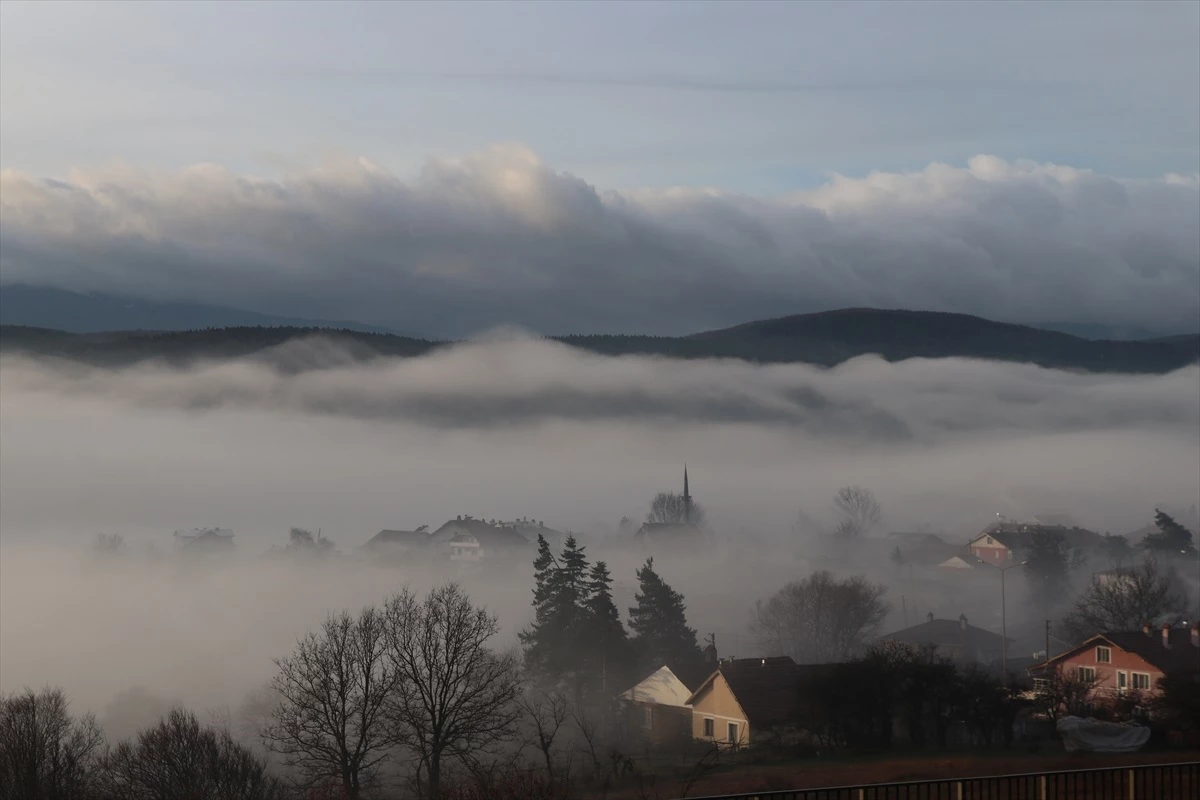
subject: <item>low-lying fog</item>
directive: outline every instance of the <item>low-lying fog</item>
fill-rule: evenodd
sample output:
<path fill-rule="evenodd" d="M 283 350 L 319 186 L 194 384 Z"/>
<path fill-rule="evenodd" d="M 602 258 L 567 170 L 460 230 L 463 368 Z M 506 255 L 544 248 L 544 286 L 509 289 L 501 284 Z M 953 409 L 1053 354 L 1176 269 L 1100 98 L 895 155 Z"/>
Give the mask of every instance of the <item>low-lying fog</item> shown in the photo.
<path fill-rule="evenodd" d="M 1095 530 L 1124 534 L 1148 522 L 1156 504 L 1195 504 L 1200 483 L 1200 367 L 1158 377 L 1074 374 L 1021 365 L 949 360 L 898 363 L 862 357 L 835 369 L 586 355 L 551 343 L 509 339 L 472 343 L 413 360 L 352 361 L 321 340 L 295 345 L 262 358 L 179 369 L 156 365 L 110 371 L 5 357 L 0 370 L 0 690 L 59 684 L 80 704 L 101 712 L 116 694 L 136 687 L 201 708 L 237 703 L 272 675 L 271 661 L 332 609 L 375 603 L 406 581 L 420 589 L 458 572 L 389 568 L 350 557 L 381 528 L 435 527 L 459 514 L 500 519 L 531 517 L 583 535 L 590 556 L 611 561 L 622 608 L 631 604 L 638 552 L 616 545 L 622 516 L 641 521 L 655 492 L 679 489 L 686 461 L 693 492 L 725 546 L 656 554 L 656 567 L 688 599 L 690 624 L 717 633 L 726 655 L 754 652 L 746 627 L 754 601 L 813 569 L 837 487 L 855 483 L 873 489 L 885 512 L 877 533 L 926 527 L 957 545 L 996 517 L 1062 513 Z M 532 568 L 489 570 L 462 578 L 474 597 L 500 615 L 509 645 L 528 618 Z M 204 526 L 234 529 L 238 556 L 222 568 L 193 568 L 172 557 L 172 530 Z M 323 531 L 347 558 L 300 564 L 257 558 L 272 545 L 284 545 L 291 525 Z M 121 533 L 132 546 L 125 559 L 96 560 L 89 549 L 98 532 Z M 927 599 L 905 611 L 956 616 L 965 599 Z M 875 564 L 834 565 L 842 573 L 859 568 L 888 583 Z M 888 595 L 897 608 L 890 623 L 900 623 L 899 587 Z M 144 554 L 148 543 L 157 545 L 159 561 Z"/>

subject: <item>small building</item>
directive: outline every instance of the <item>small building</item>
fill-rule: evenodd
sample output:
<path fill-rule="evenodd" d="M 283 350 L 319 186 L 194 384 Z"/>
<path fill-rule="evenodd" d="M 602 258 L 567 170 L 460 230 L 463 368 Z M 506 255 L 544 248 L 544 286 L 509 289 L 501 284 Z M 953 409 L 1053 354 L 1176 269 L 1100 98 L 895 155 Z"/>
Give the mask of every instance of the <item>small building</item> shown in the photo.
<path fill-rule="evenodd" d="M 1104 537 L 1096 532 L 1081 528 L 1037 523 L 1022 523 L 1005 519 L 990 525 L 968 542 L 968 549 L 974 558 L 999 566 L 1005 566 L 1015 563 L 1019 554 L 1030 548 L 1034 537 L 1041 534 L 1058 534 L 1074 554 L 1083 557 L 1105 545 Z"/>
<path fill-rule="evenodd" d="M 431 542 L 435 548 L 442 548 L 452 561 L 475 562 L 528 555 L 532 547 L 532 542 L 512 528 L 495 522 L 476 519 L 468 515 L 459 517 L 444 524 L 431 535 Z"/>
<path fill-rule="evenodd" d="M 961 556 L 955 555 L 938 564 L 938 569 L 954 571 L 968 571 L 976 568 L 976 566 L 965 559 Z"/>
<path fill-rule="evenodd" d="M 741 747 L 768 736 L 776 727 L 793 725 L 796 717 L 802 670 L 789 656 L 762 658 L 723 660 L 686 702 L 692 709 L 692 729 L 694 738 L 732 747 Z"/>
<path fill-rule="evenodd" d="M 959 663 L 988 663 L 1001 659 L 1003 652 L 1003 637 L 992 632 L 969 624 L 965 615 L 960 615 L 959 620 L 937 619 L 930 613 L 925 623 L 903 629 L 880 637 L 880 641 L 892 641 L 919 647 L 931 647 L 939 654 L 944 655 Z"/>
<path fill-rule="evenodd" d="M 1190 629 L 1163 624 L 1160 629 L 1145 624 L 1140 631 L 1111 632 L 1100 634 L 1028 670 L 1035 680 L 1035 685 L 1044 680 L 1047 670 L 1061 668 L 1067 676 L 1094 682 L 1095 693 L 1119 696 L 1134 693 L 1150 695 L 1159 692 L 1159 682 L 1167 675 L 1197 673 L 1200 669 L 1200 630 L 1194 622 Z"/>
<path fill-rule="evenodd" d="M 197 528 L 189 530 L 176 530 L 173 535 L 176 545 L 181 551 L 193 554 L 198 553 L 212 553 L 231 552 L 234 547 L 232 530 L 217 528 Z"/>
<path fill-rule="evenodd" d="M 692 708 L 686 704 L 692 693 L 668 666 L 663 666 L 620 695 L 624 705 L 626 723 L 633 739 L 646 744 L 660 746 L 690 739 L 692 732 Z"/>
<path fill-rule="evenodd" d="M 421 526 L 414 530 L 399 530 L 383 529 L 363 545 L 362 549 L 372 555 L 386 558 L 409 557 L 428 554 L 432 539 L 427 526 Z"/>
<path fill-rule="evenodd" d="M 963 546 L 956 546 L 947 542 L 938 535 L 926 532 L 890 532 L 884 539 L 885 546 L 889 548 L 894 560 L 898 554 L 901 563 L 923 566 L 939 566 L 949 559 L 967 554 Z"/>

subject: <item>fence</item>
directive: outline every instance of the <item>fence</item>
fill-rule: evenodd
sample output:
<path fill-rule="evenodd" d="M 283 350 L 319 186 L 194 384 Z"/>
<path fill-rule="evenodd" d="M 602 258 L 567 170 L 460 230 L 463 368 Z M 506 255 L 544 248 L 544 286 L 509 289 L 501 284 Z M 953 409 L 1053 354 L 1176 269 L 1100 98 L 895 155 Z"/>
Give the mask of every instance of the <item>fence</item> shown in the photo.
<path fill-rule="evenodd" d="M 1200 762 L 1177 763 L 994 776 L 792 790 L 739 793 L 698 798 L 693 800 L 1194 800 L 1200 796 Z"/>

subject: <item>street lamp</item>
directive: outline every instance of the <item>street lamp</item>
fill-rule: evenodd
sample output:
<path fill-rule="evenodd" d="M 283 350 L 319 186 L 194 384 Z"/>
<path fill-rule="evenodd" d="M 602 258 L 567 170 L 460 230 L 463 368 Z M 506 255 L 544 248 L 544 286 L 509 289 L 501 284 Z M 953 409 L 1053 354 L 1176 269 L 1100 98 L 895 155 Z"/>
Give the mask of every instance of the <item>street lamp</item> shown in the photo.
<path fill-rule="evenodd" d="M 985 564 L 999 570 L 1001 574 L 1002 602 L 1002 679 L 1006 685 L 1008 680 L 1007 661 L 1007 639 L 1006 616 L 1005 573 L 1010 569 L 1026 565 L 1029 561 L 1025 561 L 1018 563 L 1003 567 L 983 559 L 977 559 L 980 564 Z M 1049 657 L 1049 653 L 1047 653 L 1047 660 Z"/>

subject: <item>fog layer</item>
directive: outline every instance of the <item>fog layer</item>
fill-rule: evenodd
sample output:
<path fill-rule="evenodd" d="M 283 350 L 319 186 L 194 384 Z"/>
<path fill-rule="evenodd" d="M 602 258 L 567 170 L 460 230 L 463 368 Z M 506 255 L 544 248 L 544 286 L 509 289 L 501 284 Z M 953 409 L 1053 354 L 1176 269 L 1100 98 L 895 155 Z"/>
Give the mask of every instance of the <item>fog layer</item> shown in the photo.
<path fill-rule="evenodd" d="M 584 534 L 590 556 L 611 561 L 622 608 L 632 600 L 633 566 L 642 556 L 617 546 L 621 516 L 641 520 L 655 491 L 678 490 L 686 460 L 694 496 L 705 505 L 721 548 L 656 556 L 656 567 L 688 598 L 690 619 L 702 632 L 721 631 L 723 643 L 743 634 L 754 600 L 807 573 L 836 488 L 850 483 L 872 488 L 885 508 L 882 531 L 928 528 L 959 544 L 1000 513 L 1016 517 L 1065 512 L 1092 529 L 1123 534 L 1147 522 L 1156 503 L 1194 504 L 1200 480 L 1200 367 L 1158 377 L 1074 374 L 1021 365 L 949 360 L 889 363 L 867 356 L 833 369 L 588 355 L 548 342 L 503 340 L 454 347 L 417 359 L 356 363 L 319 340 L 265 358 L 181 368 L 150 365 L 117 371 L 5 357 L 0 366 L 0 690 L 54 682 L 94 708 L 133 685 L 199 704 L 234 703 L 272 674 L 270 661 L 331 609 L 374 603 L 407 580 L 420 587 L 442 578 L 463 577 L 470 591 L 500 614 L 509 639 L 528 620 L 531 569 L 473 574 L 384 568 L 348 557 L 381 528 L 435 527 L 461 513 L 500 520 L 526 516 Z M 172 530 L 198 526 L 233 528 L 239 553 L 232 564 L 218 570 L 188 570 L 171 558 L 151 561 L 140 554 L 148 542 L 170 557 Z M 298 566 L 254 558 L 273 544 L 283 544 L 290 525 L 322 530 L 348 558 Z M 120 533 L 137 546 L 137 558 L 100 566 L 86 555 L 97 532 Z M 320 369 L 280 369 L 300 359 Z M 801 510 L 811 521 L 794 529 Z"/>

